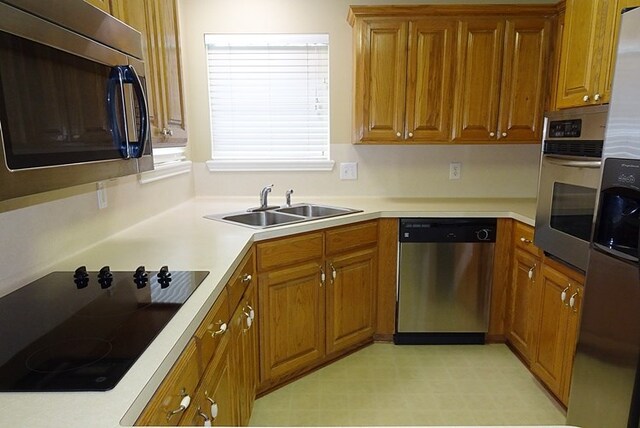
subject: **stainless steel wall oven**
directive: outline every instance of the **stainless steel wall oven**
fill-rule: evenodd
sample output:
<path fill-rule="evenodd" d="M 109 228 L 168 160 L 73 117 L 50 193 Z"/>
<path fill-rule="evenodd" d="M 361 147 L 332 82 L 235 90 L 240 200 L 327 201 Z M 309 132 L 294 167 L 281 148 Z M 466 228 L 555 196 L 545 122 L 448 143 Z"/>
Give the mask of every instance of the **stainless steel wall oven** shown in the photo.
<path fill-rule="evenodd" d="M 153 168 L 144 82 L 144 63 L 142 59 L 141 34 L 107 14 L 81 0 L 46 2 L 34 0 L 0 0 L 0 143 L 0 148 L 4 167 L 0 169 L 0 201 L 36 193 L 135 173 Z"/>
<path fill-rule="evenodd" d="M 593 226 L 598 186 L 600 181 L 602 149 L 608 106 L 598 106 L 572 109 L 546 114 L 543 140 L 534 237 L 535 244 L 544 251 L 585 272 L 587 266 L 589 243 Z"/>

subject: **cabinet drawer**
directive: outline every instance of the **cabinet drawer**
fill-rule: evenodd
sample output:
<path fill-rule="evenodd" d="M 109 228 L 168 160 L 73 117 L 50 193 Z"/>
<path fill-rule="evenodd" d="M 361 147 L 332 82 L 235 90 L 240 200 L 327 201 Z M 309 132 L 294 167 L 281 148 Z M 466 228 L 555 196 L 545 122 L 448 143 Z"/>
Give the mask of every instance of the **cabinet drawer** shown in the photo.
<path fill-rule="evenodd" d="M 197 339 L 200 363 L 202 368 L 206 367 L 217 349 L 223 337 L 228 334 L 228 329 L 230 322 L 230 313 L 227 289 L 225 288 L 216 301 L 195 333 Z"/>
<path fill-rule="evenodd" d="M 242 261 L 227 284 L 227 288 L 229 297 L 229 307 L 231 312 L 235 309 L 249 284 L 253 281 L 257 280 L 255 273 L 255 258 L 253 249 L 247 253 Z"/>
<path fill-rule="evenodd" d="M 331 255 L 352 250 L 357 248 L 376 244 L 378 236 L 378 225 L 377 221 L 370 221 L 372 222 L 360 223 L 352 226 L 348 226 L 334 229 L 326 232 L 326 255 Z"/>
<path fill-rule="evenodd" d="M 541 255 L 540 249 L 533 244 L 534 232 L 534 228 L 526 224 L 515 221 L 514 224 L 514 233 L 513 237 L 514 241 L 514 246 L 530 253 L 537 256 Z"/>
<path fill-rule="evenodd" d="M 200 374 L 196 354 L 196 345 L 193 338 L 189 343 L 160 386 L 136 423 L 136 425 L 153 426 L 174 426 L 178 424 L 182 416 L 183 411 L 172 413 L 180 408 L 183 397 L 186 394 L 193 398 L 200 378 Z"/>
<path fill-rule="evenodd" d="M 258 244 L 257 247 L 258 271 L 262 271 L 283 266 L 289 266 L 310 260 L 322 258 L 323 254 L 323 237 L 322 233 L 307 233 L 290 238 L 280 239 Z"/>

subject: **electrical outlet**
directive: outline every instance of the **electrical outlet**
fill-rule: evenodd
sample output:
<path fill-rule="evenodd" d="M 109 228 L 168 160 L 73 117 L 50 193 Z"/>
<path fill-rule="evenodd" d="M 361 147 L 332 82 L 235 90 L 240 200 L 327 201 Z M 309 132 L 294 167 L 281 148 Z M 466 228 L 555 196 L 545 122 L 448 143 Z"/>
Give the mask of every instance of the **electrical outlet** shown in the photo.
<path fill-rule="evenodd" d="M 99 209 L 103 209 L 107 207 L 108 205 L 107 194 L 107 190 L 104 182 L 101 181 L 96 184 L 97 192 L 98 207 Z"/>
<path fill-rule="evenodd" d="M 357 167 L 357 162 L 349 162 L 345 163 L 340 163 L 340 180 L 357 180 L 357 174 L 358 176 Z"/>
<path fill-rule="evenodd" d="M 461 173 L 462 163 L 458 162 L 452 162 L 450 163 L 449 174 L 449 179 L 452 180 L 457 180 L 461 178 Z"/>

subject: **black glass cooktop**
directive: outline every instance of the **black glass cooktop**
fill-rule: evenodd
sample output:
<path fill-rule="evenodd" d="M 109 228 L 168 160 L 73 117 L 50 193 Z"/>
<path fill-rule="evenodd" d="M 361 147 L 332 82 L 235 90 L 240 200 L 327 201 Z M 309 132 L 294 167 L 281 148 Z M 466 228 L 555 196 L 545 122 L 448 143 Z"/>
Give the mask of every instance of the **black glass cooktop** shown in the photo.
<path fill-rule="evenodd" d="M 169 271 L 165 266 L 156 272 L 147 272 L 142 266 L 134 272 L 112 272 L 106 267 L 97 272 L 88 272 L 82 267 L 73 272 L 54 272 L 5 296 L 0 299 L 0 391 L 106 391 L 114 387 L 207 275 L 206 271 Z"/>

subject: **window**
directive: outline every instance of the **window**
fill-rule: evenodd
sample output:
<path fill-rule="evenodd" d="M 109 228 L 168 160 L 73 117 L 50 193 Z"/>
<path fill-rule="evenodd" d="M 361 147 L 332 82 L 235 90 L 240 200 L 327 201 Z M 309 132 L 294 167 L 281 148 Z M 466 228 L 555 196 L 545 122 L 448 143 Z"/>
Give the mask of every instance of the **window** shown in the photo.
<path fill-rule="evenodd" d="M 330 170 L 334 164 L 329 157 L 329 86 L 328 63 L 328 34 L 262 35 L 216 35 L 210 34 L 205 36 L 207 58 L 212 149 L 212 161 L 206 162 L 211 170 L 285 170 L 290 169 L 313 170 Z"/>

